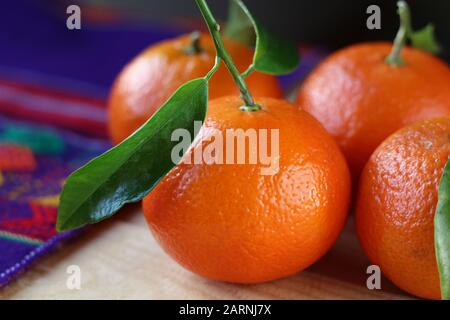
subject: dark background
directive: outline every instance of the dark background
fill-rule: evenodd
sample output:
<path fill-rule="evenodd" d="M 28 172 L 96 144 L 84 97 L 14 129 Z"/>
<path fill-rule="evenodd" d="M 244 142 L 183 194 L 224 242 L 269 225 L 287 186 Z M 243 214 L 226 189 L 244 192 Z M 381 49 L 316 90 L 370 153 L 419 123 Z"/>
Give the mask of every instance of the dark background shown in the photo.
<path fill-rule="evenodd" d="M 356 42 L 385 39 L 389 40 L 393 39 L 398 29 L 399 20 L 396 13 L 397 7 L 396 0 L 244 0 L 254 15 L 273 31 L 295 40 L 315 44 L 324 44 L 336 48 Z M 168 0 L 164 1 L 156 0 L 105 0 L 101 1 L 84 1 L 84 3 L 96 4 L 100 7 L 107 6 L 121 12 L 131 20 L 153 22 L 175 25 L 180 22 L 201 17 L 193 0 Z M 446 48 L 450 43 L 450 0 L 409 0 L 414 28 L 419 29 L 431 22 L 435 24 L 437 37 Z M 366 11 L 367 7 L 374 4 L 380 6 L 382 13 L 382 30 L 367 30 L 366 25 L 367 16 Z M 228 0 L 210 0 L 209 3 L 216 15 L 224 20 L 227 12 Z"/>
<path fill-rule="evenodd" d="M 300 41 L 340 46 L 359 41 L 381 39 L 393 39 L 398 27 L 398 17 L 396 13 L 396 0 L 274 0 L 244 0 L 253 13 L 272 30 Z M 131 16 L 144 17 L 149 20 L 166 22 L 172 20 L 176 17 L 199 17 L 198 11 L 193 0 L 172 0 L 160 1 L 130 0 L 126 1 L 114 0 L 103 1 L 116 8 L 126 11 Z M 443 43 L 450 44 L 450 0 L 409 0 L 415 28 L 421 28 L 431 21 L 435 24 L 438 36 Z M 382 30 L 371 31 L 366 28 L 366 20 L 368 15 L 365 13 L 368 6 L 373 4 L 379 5 L 382 12 Z M 228 0 L 209 0 L 210 5 L 218 17 L 226 18 Z"/>

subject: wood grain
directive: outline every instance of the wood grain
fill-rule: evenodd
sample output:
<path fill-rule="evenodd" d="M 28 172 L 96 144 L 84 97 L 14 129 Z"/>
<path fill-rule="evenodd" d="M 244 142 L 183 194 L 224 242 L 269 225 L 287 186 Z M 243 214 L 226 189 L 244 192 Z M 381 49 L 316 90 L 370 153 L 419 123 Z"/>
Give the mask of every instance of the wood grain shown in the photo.
<path fill-rule="evenodd" d="M 369 291 L 366 286 L 366 268 L 370 264 L 363 254 L 355 237 L 353 223 L 350 221 L 341 237 L 332 250 L 321 260 L 311 268 L 292 277 L 269 283 L 248 286 L 227 284 L 210 281 L 199 277 L 185 270 L 170 259 L 160 248 L 151 235 L 137 206 L 128 208 L 117 217 L 92 228 L 82 237 L 63 247 L 37 263 L 25 274 L 14 283 L 0 292 L 0 299 L 408 299 L 412 298 L 397 289 L 385 279 L 382 280 L 382 290 Z M 70 290 L 66 288 L 67 268 L 70 264 L 80 266 L 82 273 L 82 290 Z"/>

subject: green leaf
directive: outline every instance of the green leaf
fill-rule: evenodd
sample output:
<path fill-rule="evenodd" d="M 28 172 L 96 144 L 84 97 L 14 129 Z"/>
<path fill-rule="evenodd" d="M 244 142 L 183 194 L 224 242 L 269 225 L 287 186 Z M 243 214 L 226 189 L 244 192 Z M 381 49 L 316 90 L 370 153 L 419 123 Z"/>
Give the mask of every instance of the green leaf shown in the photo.
<path fill-rule="evenodd" d="M 235 1 L 231 0 L 229 7 L 228 20 L 225 27 L 224 34 L 226 37 L 250 47 L 254 47 L 256 40 L 256 34 L 254 28 L 253 22 L 249 19 L 245 13 L 241 8 Z"/>
<path fill-rule="evenodd" d="M 435 36 L 434 29 L 434 25 L 428 24 L 427 26 L 420 30 L 410 33 L 410 37 L 413 47 L 424 50 L 433 54 L 437 54 L 441 52 L 441 47 L 438 42 Z"/>
<path fill-rule="evenodd" d="M 442 299 L 446 300 L 450 300 L 450 159 L 446 166 L 440 183 L 438 199 L 438 203 L 436 211 L 434 224 L 435 226 L 435 247 L 440 277 Z"/>
<path fill-rule="evenodd" d="M 189 82 L 180 87 L 166 103 L 139 129 L 131 136 L 119 145 L 106 152 L 69 176 L 62 191 L 58 215 L 57 227 L 58 231 L 74 229 L 84 225 L 98 222 L 111 216 L 119 210 L 124 204 L 138 201 L 148 194 L 157 184 L 175 165 L 171 158 L 172 148 L 180 142 L 171 141 L 171 136 L 174 130 L 183 128 L 189 131 L 192 138 L 198 132 L 194 132 L 194 121 L 204 121 L 207 109 L 208 91 L 207 79 L 201 78 Z"/>
<path fill-rule="evenodd" d="M 241 32 L 248 34 L 247 25 L 252 25 L 256 36 L 255 54 L 253 64 L 253 68 L 261 72 L 276 75 L 280 75 L 289 73 L 296 69 L 299 63 L 299 52 L 297 46 L 293 43 L 279 38 L 271 33 L 267 32 L 257 21 L 251 14 L 248 9 L 241 0 L 232 0 L 230 12 L 233 12 L 232 16 L 236 19 L 240 20 L 240 24 L 235 23 L 234 27 L 229 27 L 226 34 L 235 38 L 245 39 L 249 35 L 243 35 L 238 37 L 232 33 Z M 241 13 L 237 13 L 240 9 Z"/>

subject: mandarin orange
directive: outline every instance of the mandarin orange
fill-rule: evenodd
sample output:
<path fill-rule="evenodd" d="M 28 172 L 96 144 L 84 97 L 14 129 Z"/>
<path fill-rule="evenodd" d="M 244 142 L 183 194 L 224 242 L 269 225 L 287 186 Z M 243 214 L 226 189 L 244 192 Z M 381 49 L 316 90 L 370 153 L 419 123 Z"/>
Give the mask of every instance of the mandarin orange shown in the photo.
<path fill-rule="evenodd" d="M 438 187 L 446 164 L 450 156 L 450 118 L 437 118 L 408 126 L 395 133 L 379 146 L 368 162 L 361 177 L 356 214 L 357 230 L 362 246 L 372 262 L 380 266 L 382 271 L 391 281 L 404 290 L 419 297 L 437 299 L 441 298 L 439 278 L 434 245 L 434 219 L 438 198 Z"/>
<path fill-rule="evenodd" d="M 339 236 L 347 217 L 350 193 L 350 176 L 346 162 L 335 141 L 313 117 L 285 101 L 268 98 L 256 98 L 257 103 L 263 108 L 255 112 L 240 111 L 242 101 L 237 97 L 223 97 L 210 102 L 205 124 L 184 159 L 191 159 L 199 151 L 206 150 L 208 145 L 217 138 L 217 131 L 225 138 L 229 131 L 270 130 L 266 133 L 270 138 L 272 130 L 278 130 L 278 140 L 270 140 L 266 150 L 279 150 L 279 157 L 275 154 L 278 164 L 277 170 L 273 170 L 271 175 L 262 174 L 261 170 L 267 166 L 261 162 L 241 164 L 226 164 L 219 161 L 211 164 L 189 164 L 184 161 L 172 170 L 143 201 L 143 209 L 151 230 L 164 250 L 184 267 L 198 274 L 211 279 L 235 283 L 257 283 L 276 279 L 294 274 L 308 267 L 325 254 Z M 223 138 L 227 145 L 220 153 L 225 158 L 231 154 L 233 159 L 238 156 L 238 142 L 230 148 L 229 139 Z M 251 154 L 250 149 L 244 149 L 247 156 Z M 248 136 L 247 148 L 251 144 Z"/>

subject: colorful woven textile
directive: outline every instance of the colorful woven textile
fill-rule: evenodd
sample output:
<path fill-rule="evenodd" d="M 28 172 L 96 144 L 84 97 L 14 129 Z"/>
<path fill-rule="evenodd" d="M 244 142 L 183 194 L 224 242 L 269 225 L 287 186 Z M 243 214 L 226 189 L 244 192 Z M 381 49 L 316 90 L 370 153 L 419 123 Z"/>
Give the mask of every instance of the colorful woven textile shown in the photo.
<path fill-rule="evenodd" d="M 105 111 L 101 104 L 95 100 L 71 96 L 34 87 L 19 85 L 0 81 L 0 287 L 4 286 L 17 274 L 23 270 L 36 259 L 50 250 L 63 240 L 72 236 L 77 232 L 56 233 L 54 228 L 57 212 L 58 196 L 65 178 L 73 171 L 108 148 L 109 144 L 105 137 Z M 24 122 L 24 114 L 28 120 Z"/>

